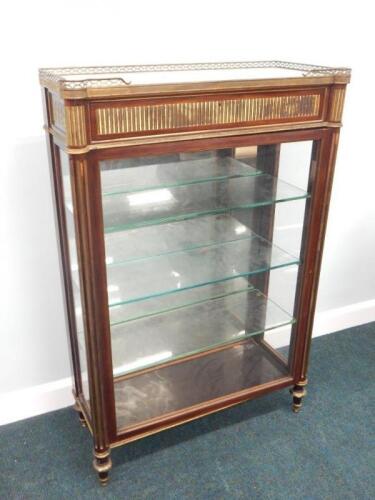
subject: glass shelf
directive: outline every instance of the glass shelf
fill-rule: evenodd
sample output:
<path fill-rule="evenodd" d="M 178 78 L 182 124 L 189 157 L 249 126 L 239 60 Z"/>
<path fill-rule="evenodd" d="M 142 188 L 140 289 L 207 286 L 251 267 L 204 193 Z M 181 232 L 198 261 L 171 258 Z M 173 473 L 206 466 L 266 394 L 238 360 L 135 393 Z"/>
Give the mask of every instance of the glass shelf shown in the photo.
<path fill-rule="evenodd" d="M 178 412 L 196 405 L 245 390 L 258 385 L 281 379 L 288 376 L 287 366 L 267 343 L 250 338 L 244 342 L 238 343 L 221 350 L 199 357 L 156 369 L 124 379 L 115 380 L 116 421 L 118 430 L 128 430 L 140 424 L 173 412 Z"/>
<path fill-rule="evenodd" d="M 215 180 L 262 174 L 261 172 L 249 165 L 231 157 L 214 157 L 187 160 L 165 161 L 158 164 L 147 164 L 145 159 L 133 158 L 117 160 L 104 160 L 100 161 L 101 169 L 101 183 L 103 196 L 117 195 L 123 193 L 129 193 L 152 189 L 173 187 Z"/>
<path fill-rule="evenodd" d="M 109 304 L 111 306 L 133 302 L 149 297 L 168 294 L 194 287 L 258 273 L 281 267 L 299 263 L 298 259 L 252 232 L 248 237 L 236 241 L 220 242 L 211 245 L 165 254 L 159 256 L 132 260 L 116 265 L 107 265 L 107 277 Z M 78 276 L 74 274 L 77 281 Z"/>
<path fill-rule="evenodd" d="M 278 202 L 307 198 L 308 193 L 292 185 L 265 174 L 215 181 L 210 181 L 168 188 L 151 189 L 143 191 L 119 194 L 103 197 L 103 208 L 105 231 L 109 232 L 193 218 L 199 216 L 226 212 L 236 209 L 269 205 Z"/>
<path fill-rule="evenodd" d="M 293 322 L 293 318 L 253 287 L 222 297 L 216 298 L 168 312 L 127 322 L 111 327 L 113 367 L 115 376 L 123 375 L 165 362 L 170 362 L 185 356 L 211 349 L 217 346 L 235 342 Z"/>
<path fill-rule="evenodd" d="M 180 293 L 169 293 L 165 295 L 154 296 L 150 299 L 141 297 L 139 300 L 116 304 L 115 300 L 120 291 L 120 287 L 117 281 L 116 269 L 120 264 L 131 265 L 130 269 L 135 269 L 131 264 L 138 265 L 142 270 L 142 260 L 149 260 L 149 266 L 154 262 L 164 261 L 170 266 L 165 273 L 166 279 L 177 278 L 176 272 L 172 275 L 173 266 L 175 262 L 183 261 L 183 256 L 186 251 L 217 247 L 226 242 L 239 242 L 243 240 L 248 240 L 254 237 L 254 233 L 237 219 L 229 214 L 219 214 L 221 215 L 205 216 L 197 219 L 177 222 L 126 231 L 107 234 L 105 239 L 106 243 L 106 253 L 107 269 L 111 269 L 109 278 L 115 277 L 115 281 L 108 281 L 110 300 L 112 304 L 109 308 L 111 326 L 119 323 L 196 303 L 219 296 L 224 296 L 249 287 L 249 280 L 247 276 L 230 279 L 192 288 L 187 288 L 181 293 L 179 288 L 175 289 Z M 281 249 L 273 244 L 274 251 L 285 257 L 284 265 L 278 266 L 281 262 L 277 262 L 271 246 L 268 249 L 269 254 L 264 256 L 267 264 L 271 255 L 270 266 L 280 272 L 284 269 L 293 271 L 293 264 L 298 263 L 298 259 L 292 256 L 293 250 L 297 250 L 298 246 L 293 245 L 290 251 L 282 253 Z M 296 230 L 293 226 L 285 236 L 281 230 L 281 237 L 276 237 L 277 242 L 287 246 L 289 240 L 294 240 Z M 162 281 L 159 268 L 150 271 L 151 280 L 158 279 Z M 78 280 L 77 265 L 73 263 L 75 281 Z M 124 269 L 121 276 L 125 277 L 126 272 Z M 256 245 L 251 249 L 256 252 Z M 294 211 L 299 207 L 292 206 Z M 284 271 L 282 279 L 286 279 Z M 212 261 L 212 267 L 217 264 Z M 134 272 L 130 279 L 134 279 Z M 177 279 L 174 285 L 178 286 Z M 279 228 L 284 230 L 284 225 Z M 218 280 L 220 276 L 218 268 Z"/>
<path fill-rule="evenodd" d="M 155 226 L 143 227 L 105 234 L 106 262 L 109 266 L 136 259 L 160 256 L 225 242 L 251 238 L 252 233 L 250 229 L 236 218 L 236 213 L 228 214 L 217 214 L 163 224 Z"/>
<path fill-rule="evenodd" d="M 225 281 L 187 289 L 179 293 L 174 293 L 152 297 L 137 301 L 109 307 L 110 319 L 111 326 L 133 320 L 152 316 L 156 314 L 179 309 L 184 307 L 194 305 L 209 300 L 230 295 L 241 291 L 253 289 L 247 278 L 241 277 Z"/>

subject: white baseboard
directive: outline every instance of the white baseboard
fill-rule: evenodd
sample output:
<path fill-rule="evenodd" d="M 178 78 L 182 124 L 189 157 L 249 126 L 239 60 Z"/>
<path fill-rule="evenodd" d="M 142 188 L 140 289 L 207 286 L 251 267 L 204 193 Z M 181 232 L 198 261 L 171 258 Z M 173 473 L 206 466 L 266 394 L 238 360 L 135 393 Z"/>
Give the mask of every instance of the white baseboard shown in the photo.
<path fill-rule="evenodd" d="M 375 300 L 367 301 L 322 312 L 318 312 L 315 317 L 313 332 L 313 338 L 343 330 L 348 328 L 375 321 Z M 275 349 L 288 345 L 290 338 L 290 326 L 270 330 L 265 333 L 265 338 Z"/>
<path fill-rule="evenodd" d="M 339 308 L 317 313 L 315 318 L 313 332 L 313 337 L 315 337 L 339 331 L 371 322 L 375 321 L 375 299 L 346 306 Z"/>
<path fill-rule="evenodd" d="M 0 395 L 0 425 L 6 424 L 69 406 L 74 403 L 72 392 L 72 381 L 70 377 L 52 382 Z M 368 301 L 318 313 L 315 318 L 313 333 L 313 338 L 370 322 L 375 320 L 375 300 Z M 275 348 L 281 347 L 289 343 L 288 328 L 281 328 L 271 332 L 266 336 Z"/>
<path fill-rule="evenodd" d="M 24 419 L 66 407 L 74 404 L 72 392 L 72 379 L 69 377 L 56 381 L 2 394 L 0 394 L 0 425 L 2 425 Z"/>

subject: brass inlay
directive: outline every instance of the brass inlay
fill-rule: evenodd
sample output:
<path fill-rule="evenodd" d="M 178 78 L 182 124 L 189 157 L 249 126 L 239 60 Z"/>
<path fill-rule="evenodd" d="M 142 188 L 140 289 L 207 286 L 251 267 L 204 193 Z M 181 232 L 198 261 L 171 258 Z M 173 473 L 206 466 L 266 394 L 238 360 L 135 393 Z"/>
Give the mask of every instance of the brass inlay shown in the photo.
<path fill-rule="evenodd" d="M 65 117 L 67 137 L 67 144 L 70 146 L 85 146 L 87 143 L 86 131 L 85 108 L 82 104 L 78 106 L 65 106 Z"/>
<path fill-rule="evenodd" d="M 163 103 L 161 104 L 108 107 L 97 108 L 95 112 L 98 135 L 119 135 L 124 134 L 183 129 L 194 127 L 200 127 L 242 124 L 248 124 L 254 122 L 263 122 L 287 119 L 296 119 L 317 118 L 319 114 L 321 95 L 312 93 L 311 94 L 256 97 L 249 96 L 241 98 Z"/>
<path fill-rule="evenodd" d="M 345 87 L 334 88 L 331 102 L 331 106 L 329 114 L 329 121 L 340 122 L 342 117 L 343 109 L 345 94 Z"/>

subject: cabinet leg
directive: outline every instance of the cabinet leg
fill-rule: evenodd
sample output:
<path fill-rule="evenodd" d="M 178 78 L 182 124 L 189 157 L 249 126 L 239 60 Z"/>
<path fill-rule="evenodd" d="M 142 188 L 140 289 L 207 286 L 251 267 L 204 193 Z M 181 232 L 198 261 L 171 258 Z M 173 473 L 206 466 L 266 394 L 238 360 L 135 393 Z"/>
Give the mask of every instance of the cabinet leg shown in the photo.
<path fill-rule="evenodd" d="M 93 466 L 98 475 L 99 480 L 102 486 L 106 486 L 108 484 L 109 476 L 109 472 L 112 466 L 112 462 L 110 456 L 110 450 L 108 449 L 104 451 L 100 451 L 94 450 L 94 457 Z"/>
<path fill-rule="evenodd" d="M 293 402 L 292 406 L 293 412 L 297 413 L 301 410 L 302 406 L 302 400 L 306 395 L 307 394 L 306 387 L 308 381 L 306 380 L 298 382 L 290 391 L 293 397 Z"/>
<path fill-rule="evenodd" d="M 84 416 L 80 408 L 77 403 L 75 401 L 74 408 L 78 414 L 80 422 L 81 422 L 82 427 L 87 427 L 87 424 Z"/>

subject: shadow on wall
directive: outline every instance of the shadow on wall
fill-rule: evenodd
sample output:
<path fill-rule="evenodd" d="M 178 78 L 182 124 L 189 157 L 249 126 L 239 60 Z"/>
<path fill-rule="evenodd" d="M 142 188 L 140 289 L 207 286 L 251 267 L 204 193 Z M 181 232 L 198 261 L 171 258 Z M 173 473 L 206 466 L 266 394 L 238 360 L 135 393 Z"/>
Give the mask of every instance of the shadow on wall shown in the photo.
<path fill-rule="evenodd" d="M 4 272 L 5 308 L 3 318 L 2 348 L 0 354 L 2 373 L 6 373 L 8 377 L 0 377 L 0 394 L 56 380 L 70 375 L 62 294 L 50 179 L 45 138 L 41 137 L 27 138 L 14 144 L 13 153 L 6 167 L 5 200 L 4 244 L 0 250 Z"/>

